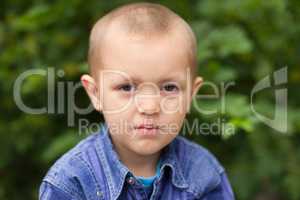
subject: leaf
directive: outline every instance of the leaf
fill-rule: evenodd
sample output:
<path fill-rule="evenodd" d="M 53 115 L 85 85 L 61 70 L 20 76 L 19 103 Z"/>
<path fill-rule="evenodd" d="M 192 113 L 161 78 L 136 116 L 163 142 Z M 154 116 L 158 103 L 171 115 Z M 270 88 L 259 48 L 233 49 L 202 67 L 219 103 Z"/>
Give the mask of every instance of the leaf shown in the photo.
<path fill-rule="evenodd" d="M 52 161 L 60 156 L 72 147 L 78 142 L 82 139 L 82 136 L 77 135 L 76 132 L 72 131 L 67 131 L 69 132 L 63 133 L 57 137 L 48 145 L 47 144 L 47 148 L 42 151 L 41 157 L 44 162 L 48 162 Z"/>

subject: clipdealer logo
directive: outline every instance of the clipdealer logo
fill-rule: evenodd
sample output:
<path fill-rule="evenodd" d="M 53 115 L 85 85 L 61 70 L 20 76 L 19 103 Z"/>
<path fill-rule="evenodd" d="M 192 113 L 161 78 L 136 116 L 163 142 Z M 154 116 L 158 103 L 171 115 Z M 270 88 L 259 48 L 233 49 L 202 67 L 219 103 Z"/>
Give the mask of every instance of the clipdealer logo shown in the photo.
<path fill-rule="evenodd" d="M 85 115 L 93 111 L 93 105 L 89 104 L 86 108 L 80 108 L 75 103 L 75 95 L 77 90 L 83 87 L 80 82 L 68 81 L 57 81 L 56 76 L 61 78 L 65 75 L 63 70 L 56 70 L 53 67 L 45 69 L 30 69 L 20 74 L 15 81 L 13 92 L 14 100 L 18 108 L 22 111 L 28 114 L 63 114 L 67 112 L 68 124 L 71 127 L 75 125 L 75 114 Z M 288 82 L 288 67 L 284 67 L 272 73 L 272 75 L 268 75 L 255 84 L 250 93 L 250 107 L 256 118 L 266 125 L 279 132 L 284 133 L 288 133 L 287 118 L 288 113 L 287 109 L 288 97 L 288 90 L 286 86 Z M 38 76 L 45 77 L 47 84 L 47 105 L 40 108 L 33 108 L 25 104 L 22 97 L 22 86 L 30 76 Z M 260 93 L 267 91 L 268 90 L 274 90 L 275 98 L 274 113 L 274 117 L 271 118 L 257 111 L 255 107 L 255 97 Z M 214 98 L 220 101 L 221 107 L 221 112 L 225 115 L 225 97 L 229 87 L 233 87 L 236 83 L 233 81 L 221 84 L 220 88 L 213 82 L 206 81 L 202 84 L 213 88 L 215 95 L 196 95 L 196 98 L 207 98 L 209 99 Z M 218 112 L 218 110 L 204 110 L 199 106 L 197 101 L 193 101 L 196 111 L 203 115 L 211 115 Z M 120 112 L 129 106 L 124 104 L 124 108 L 110 111 L 111 110 L 106 110 L 106 112 Z M 119 72 L 113 72 L 117 75 L 130 78 Z M 226 122 L 221 119 L 221 125 Z M 67 101 L 67 105 L 65 105 L 65 97 Z"/>
<path fill-rule="evenodd" d="M 287 123 L 287 117 L 288 113 L 287 109 L 288 97 L 288 90 L 286 86 L 285 85 L 288 81 L 288 74 L 287 76 L 288 67 L 285 67 L 273 72 L 273 85 L 272 83 L 272 79 L 270 75 L 267 76 L 260 80 L 253 88 L 251 92 L 251 109 L 252 111 L 259 120 L 268 126 L 280 132 L 285 133 L 286 133 L 288 128 Z M 274 118 L 270 118 L 262 114 L 255 110 L 254 103 L 253 99 L 254 99 L 255 94 L 262 92 L 269 89 L 273 89 L 275 93 L 275 105 Z"/>

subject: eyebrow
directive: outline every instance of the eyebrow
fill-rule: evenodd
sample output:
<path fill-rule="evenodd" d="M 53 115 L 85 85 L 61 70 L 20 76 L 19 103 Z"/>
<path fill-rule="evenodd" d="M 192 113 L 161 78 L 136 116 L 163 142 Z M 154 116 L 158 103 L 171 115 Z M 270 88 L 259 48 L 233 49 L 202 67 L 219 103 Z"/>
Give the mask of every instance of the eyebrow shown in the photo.
<path fill-rule="evenodd" d="M 186 80 L 179 78 L 180 79 L 173 77 L 168 77 L 170 78 L 166 78 L 159 81 L 160 84 L 166 82 L 178 82 L 179 84 L 183 84 L 187 81 Z"/>
<path fill-rule="evenodd" d="M 161 84 L 165 82 L 176 82 L 180 84 L 180 85 L 184 85 L 185 84 L 187 80 L 186 81 L 185 76 L 179 76 L 176 74 L 171 75 L 173 74 L 170 75 L 166 77 L 163 77 L 163 79 L 157 81 L 159 82 L 156 83 Z M 128 74 L 128 78 L 126 78 L 122 76 L 115 81 L 120 81 L 124 82 L 127 81 L 135 83 L 141 83 L 145 81 L 141 79 L 141 78 L 137 76 L 133 76 Z M 151 80 L 150 82 L 152 82 Z"/>

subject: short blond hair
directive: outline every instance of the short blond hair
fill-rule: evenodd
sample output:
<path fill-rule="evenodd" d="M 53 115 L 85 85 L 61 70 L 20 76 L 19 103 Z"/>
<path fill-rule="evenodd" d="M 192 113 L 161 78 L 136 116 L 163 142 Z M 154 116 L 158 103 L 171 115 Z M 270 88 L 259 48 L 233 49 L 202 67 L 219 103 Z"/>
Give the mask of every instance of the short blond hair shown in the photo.
<path fill-rule="evenodd" d="M 126 34 L 130 34 L 142 36 L 146 37 L 150 37 L 154 35 L 167 34 L 178 27 L 178 24 L 184 28 L 189 38 L 190 44 L 190 53 L 189 53 L 192 72 L 194 74 L 196 73 L 197 61 L 197 44 L 195 35 L 190 26 L 179 16 L 171 10 L 163 5 L 151 3 L 132 3 L 117 8 L 105 15 L 96 22 L 93 27 L 90 36 L 89 40 L 88 61 L 90 73 L 93 74 L 95 62 L 100 58 L 101 51 L 99 47 L 103 36 L 107 30 L 108 26 L 112 23 L 117 21 L 121 26 Z"/>

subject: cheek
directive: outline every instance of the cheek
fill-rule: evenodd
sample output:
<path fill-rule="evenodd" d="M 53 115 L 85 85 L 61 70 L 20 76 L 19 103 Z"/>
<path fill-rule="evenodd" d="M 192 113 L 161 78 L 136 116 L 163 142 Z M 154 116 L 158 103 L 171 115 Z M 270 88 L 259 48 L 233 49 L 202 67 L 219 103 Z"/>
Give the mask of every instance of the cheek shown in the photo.
<path fill-rule="evenodd" d="M 133 98 L 126 96 L 122 96 L 116 92 L 108 92 L 104 94 L 102 100 L 103 104 L 103 112 L 105 112 L 111 114 L 111 113 L 116 114 L 121 114 L 128 111 L 133 103 Z"/>
<path fill-rule="evenodd" d="M 105 119 L 105 121 L 109 126 L 114 128 L 115 132 L 119 133 L 120 134 L 127 133 L 131 132 L 132 127 L 132 123 L 134 115 L 134 109 L 133 107 L 129 105 L 129 106 L 118 109 L 116 109 L 116 106 L 121 104 L 114 102 L 112 102 L 112 98 L 110 102 L 109 100 L 107 104 L 110 105 L 106 107 L 106 112 L 103 112 L 103 115 Z M 112 109 L 107 109 L 107 108 L 111 108 Z"/>
<path fill-rule="evenodd" d="M 188 100 L 185 93 L 182 93 L 182 94 L 175 96 L 167 96 L 162 98 L 161 103 L 161 107 L 162 113 L 167 114 L 180 114 L 185 115 L 185 114 L 187 111 L 188 104 L 187 106 Z"/>
<path fill-rule="evenodd" d="M 186 109 L 182 108 L 180 109 L 179 110 L 177 106 L 176 109 L 172 112 L 166 113 L 166 112 L 161 115 L 161 120 L 164 127 L 163 130 L 164 133 L 168 133 L 171 137 L 175 137 L 179 132 L 181 128 L 185 118 L 186 114 Z"/>
<path fill-rule="evenodd" d="M 131 125 L 127 119 L 127 117 L 125 116 L 116 115 L 112 114 L 106 114 L 105 116 L 104 114 L 105 121 L 109 128 L 112 135 L 114 135 L 118 138 L 122 138 L 126 137 L 126 135 L 130 134 L 131 130 L 130 131 L 131 126 L 129 125 Z"/>
<path fill-rule="evenodd" d="M 169 131 L 174 132 L 179 131 L 185 118 L 185 114 L 183 114 L 178 112 L 176 113 L 164 115 L 165 120 L 164 121 L 166 128 L 167 126 Z"/>

